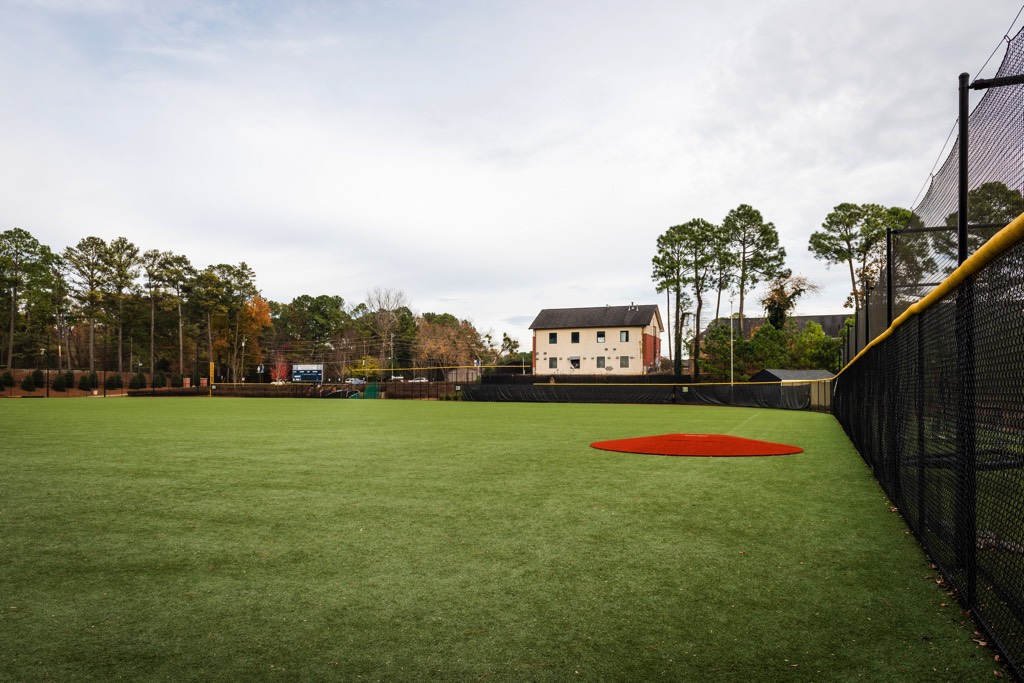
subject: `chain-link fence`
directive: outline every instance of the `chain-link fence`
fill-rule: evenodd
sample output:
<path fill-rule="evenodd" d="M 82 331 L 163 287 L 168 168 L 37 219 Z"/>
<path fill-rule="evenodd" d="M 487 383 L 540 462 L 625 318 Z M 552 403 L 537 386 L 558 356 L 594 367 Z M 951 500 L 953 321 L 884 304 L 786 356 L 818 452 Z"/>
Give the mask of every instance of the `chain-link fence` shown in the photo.
<path fill-rule="evenodd" d="M 954 591 L 1003 653 L 1019 678 L 1024 670 L 1024 368 L 1020 353 L 1024 329 L 1024 221 L 1022 215 L 975 255 L 956 274 L 915 305 L 836 377 L 833 412 Z"/>

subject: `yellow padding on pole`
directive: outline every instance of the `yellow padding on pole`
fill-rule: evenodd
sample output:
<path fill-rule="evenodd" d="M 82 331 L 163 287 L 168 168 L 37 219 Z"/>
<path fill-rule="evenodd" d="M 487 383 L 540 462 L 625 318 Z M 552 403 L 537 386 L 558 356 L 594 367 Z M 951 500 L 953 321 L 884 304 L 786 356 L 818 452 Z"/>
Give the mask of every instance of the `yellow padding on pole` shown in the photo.
<path fill-rule="evenodd" d="M 922 313 L 955 289 L 969 277 L 973 276 L 985 266 L 1024 238 L 1024 214 L 1022 214 L 991 238 L 939 285 L 916 303 L 912 305 L 891 323 L 889 328 L 872 340 L 852 359 L 844 366 L 836 376 L 837 378 L 870 349 L 885 340 L 900 326 L 906 322 L 913 316 Z"/>

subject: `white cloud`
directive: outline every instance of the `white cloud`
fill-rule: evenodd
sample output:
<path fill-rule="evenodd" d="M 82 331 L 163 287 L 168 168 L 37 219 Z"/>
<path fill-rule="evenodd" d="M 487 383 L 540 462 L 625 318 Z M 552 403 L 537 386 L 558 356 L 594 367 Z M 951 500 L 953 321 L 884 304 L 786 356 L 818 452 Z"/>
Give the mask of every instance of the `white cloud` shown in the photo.
<path fill-rule="evenodd" d="M 966 17 L 956 1 L 840 4 L 797 0 L 761 6 L 729 1 L 689 8 L 675 3 L 467 3 L 454 0 L 440 3 L 293 3 L 256 7 L 231 3 L 41 2 L 13 4 L 0 31 L 0 83 L 13 105 L 0 109 L 0 126 L 18 133 L 0 140 L 0 183 L 7 194 L 0 221 L 22 227 L 57 249 L 94 233 L 185 253 L 199 264 L 244 260 L 254 267 L 265 296 L 284 301 L 300 294 L 338 293 L 354 304 L 373 286 L 402 287 L 418 310 L 444 310 L 528 342 L 527 324 L 540 308 L 665 301 L 652 288 L 649 273 L 655 238 L 669 226 L 696 217 L 717 221 L 740 202 L 752 204 L 777 226 L 793 267 L 826 287 L 800 305 L 806 312 L 836 312 L 849 289 L 841 269 L 826 270 L 807 253 L 807 238 L 834 205 L 846 201 L 908 205 L 919 190 L 955 116 L 956 74 L 981 66 L 1012 18 L 1002 7 L 977 7 Z"/>

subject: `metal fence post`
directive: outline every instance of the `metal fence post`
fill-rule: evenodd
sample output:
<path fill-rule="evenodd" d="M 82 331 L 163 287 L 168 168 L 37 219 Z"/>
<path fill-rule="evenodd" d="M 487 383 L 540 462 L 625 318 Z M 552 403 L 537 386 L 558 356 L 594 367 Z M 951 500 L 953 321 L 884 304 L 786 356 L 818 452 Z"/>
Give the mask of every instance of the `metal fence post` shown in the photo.
<path fill-rule="evenodd" d="M 893 255 L 892 251 L 893 241 L 893 231 L 891 227 L 886 227 L 886 313 L 887 327 L 892 325 L 893 319 L 893 294 L 894 290 L 893 283 Z"/>
<path fill-rule="evenodd" d="M 956 331 L 957 369 L 960 385 L 956 425 L 956 438 L 958 459 L 956 504 L 958 552 L 961 566 L 965 573 L 966 604 L 973 609 L 976 604 L 977 543 L 976 510 L 975 392 L 974 380 L 975 370 L 974 335 L 974 275 L 962 283 L 956 298 Z M 958 264 L 963 264 L 967 258 L 969 164 L 969 74 L 963 72 L 959 77 L 959 160 L 958 197 Z"/>
<path fill-rule="evenodd" d="M 976 502 L 976 461 L 975 402 L 974 293 L 974 277 L 970 276 L 962 283 L 956 299 L 956 342 L 957 374 L 960 380 L 956 425 L 957 477 L 956 506 L 957 551 L 961 566 L 965 574 L 965 598 L 968 606 L 973 609 L 976 605 L 977 553 Z"/>
<path fill-rule="evenodd" d="M 865 341 L 865 347 L 871 342 L 870 329 L 870 294 L 871 290 L 868 286 L 866 279 L 864 282 L 864 292 L 863 296 L 864 304 L 864 319 Z"/>
<path fill-rule="evenodd" d="M 891 450 L 891 458 L 886 458 L 892 465 L 892 480 L 893 502 L 901 510 L 905 510 L 902 477 L 903 449 L 903 441 L 900 426 L 905 421 L 905 411 L 883 410 L 885 447 Z M 902 349 L 897 345 L 896 361 L 892 365 L 892 373 L 884 372 L 885 400 L 884 405 L 892 406 L 903 405 L 901 401 L 897 401 L 897 396 L 901 391 L 903 385 L 902 370 L 903 366 Z"/>
<path fill-rule="evenodd" d="M 917 388 L 917 452 L 918 474 L 918 535 L 920 539 L 923 535 L 927 519 L 926 508 L 927 502 L 925 469 L 927 461 L 925 447 L 925 403 L 924 399 L 925 389 L 924 385 L 925 379 L 924 361 L 925 361 L 922 317 L 927 313 L 922 313 L 917 316 L 917 327 L 916 331 L 917 343 L 917 376 L 916 380 Z"/>
<path fill-rule="evenodd" d="M 967 258 L 968 245 L 967 241 L 968 229 L 968 198 L 969 164 L 968 152 L 969 144 L 969 74 L 963 72 L 959 77 L 959 137 L 958 148 L 959 154 L 958 207 L 958 265 L 963 263 Z"/>

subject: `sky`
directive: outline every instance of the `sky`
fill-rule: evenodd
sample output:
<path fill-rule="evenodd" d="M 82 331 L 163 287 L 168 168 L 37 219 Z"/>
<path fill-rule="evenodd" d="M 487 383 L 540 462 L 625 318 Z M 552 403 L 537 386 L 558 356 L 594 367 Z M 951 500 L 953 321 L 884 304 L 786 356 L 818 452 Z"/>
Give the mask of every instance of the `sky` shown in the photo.
<path fill-rule="evenodd" d="M 506 332 L 529 349 L 531 320 L 544 308 L 654 303 L 666 309 L 650 278 L 657 237 L 671 226 L 699 217 L 718 224 L 736 205 L 750 204 L 776 226 L 791 269 L 821 287 L 798 302 L 798 314 L 840 313 L 850 288 L 848 272 L 813 259 L 807 241 L 835 205 L 845 202 L 911 207 L 919 198 L 956 122 L 958 74 L 991 77 L 1003 55 L 1006 37 L 1020 28 L 1018 0 L 966 4 L 961 0 L 776 0 L 770 1 L 441 0 L 194 2 L 182 0 L 0 0 L 0 229 L 21 227 L 57 252 L 91 235 L 187 255 L 195 266 L 244 261 L 253 268 L 263 297 L 284 303 L 300 295 L 338 294 L 355 306 L 374 288 L 401 289 L 414 312 L 448 312 L 499 338 Z M 747 297 L 747 315 L 758 315 L 760 290 Z"/>

